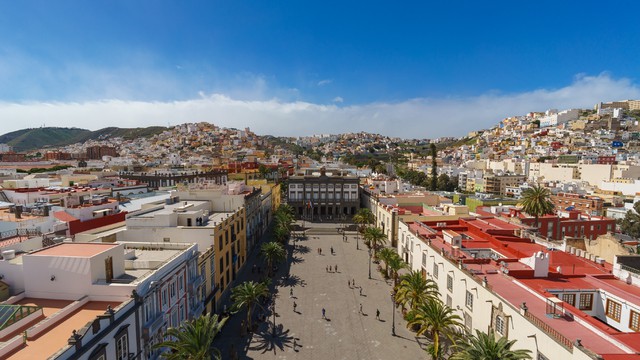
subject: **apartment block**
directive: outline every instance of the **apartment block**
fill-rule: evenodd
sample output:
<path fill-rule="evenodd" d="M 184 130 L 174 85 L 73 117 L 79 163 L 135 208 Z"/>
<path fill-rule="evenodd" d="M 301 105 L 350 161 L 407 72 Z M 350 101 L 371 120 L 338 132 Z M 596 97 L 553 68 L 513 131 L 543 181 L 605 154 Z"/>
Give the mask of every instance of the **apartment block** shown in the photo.
<path fill-rule="evenodd" d="M 397 252 L 409 263 L 412 270 L 416 270 L 435 282 L 440 290 L 440 299 L 460 316 L 466 330 L 471 332 L 478 330 L 516 341 L 517 348 L 530 349 L 534 359 L 639 359 L 640 341 L 637 324 L 640 317 L 640 303 L 637 299 L 638 288 L 625 278 L 634 268 L 631 259 L 624 266 L 608 264 L 604 260 L 577 249 L 550 251 L 547 246 L 533 243 L 527 238 L 519 238 L 519 226 L 489 217 L 441 222 L 400 222 Z M 620 274 L 612 275 L 616 268 Z"/>

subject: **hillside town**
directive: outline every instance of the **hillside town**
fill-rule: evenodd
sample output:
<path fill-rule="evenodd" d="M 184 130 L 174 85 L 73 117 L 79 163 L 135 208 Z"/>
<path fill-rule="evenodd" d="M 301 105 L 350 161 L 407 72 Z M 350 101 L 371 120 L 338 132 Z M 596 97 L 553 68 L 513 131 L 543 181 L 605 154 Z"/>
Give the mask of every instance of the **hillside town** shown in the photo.
<path fill-rule="evenodd" d="M 130 140 L 107 137 L 55 148 L 47 147 L 16 154 L 9 143 L 0 145 L 0 359 L 158 359 L 170 348 L 174 330 L 206 316 L 216 316 L 223 334 L 213 342 L 225 359 L 248 358 L 256 348 L 235 340 L 264 331 L 278 334 L 278 325 L 300 327 L 290 345 L 300 359 L 314 349 L 296 343 L 314 344 L 312 325 L 290 317 L 282 307 L 325 315 L 325 307 L 305 299 L 334 290 L 314 288 L 320 280 L 309 274 L 305 283 L 298 279 L 304 271 L 340 274 L 340 286 L 359 290 L 359 296 L 336 291 L 334 301 L 364 313 L 363 302 L 380 321 L 381 312 L 391 330 L 433 345 L 433 325 L 420 321 L 424 307 L 441 306 L 454 324 L 442 330 L 443 344 L 423 350 L 415 344 L 417 354 L 454 354 L 455 332 L 509 339 L 536 359 L 640 359 L 640 213 L 640 99 L 597 103 L 593 109 L 552 109 L 505 118 L 492 128 L 475 131 L 462 138 L 402 139 L 364 132 L 279 138 L 202 122 L 177 125 L 156 135 Z M 436 289 L 430 297 L 410 300 L 407 296 L 411 275 Z M 304 270 L 327 253 L 334 256 L 334 249 L 351 257 Z M 242 286 L 258 288 L 257 303 L 240 301 Z M 351 259 L 358 259 L 357 275 L 348 276 Z M 379 292 L 382 305 L 375 304 Z"/>

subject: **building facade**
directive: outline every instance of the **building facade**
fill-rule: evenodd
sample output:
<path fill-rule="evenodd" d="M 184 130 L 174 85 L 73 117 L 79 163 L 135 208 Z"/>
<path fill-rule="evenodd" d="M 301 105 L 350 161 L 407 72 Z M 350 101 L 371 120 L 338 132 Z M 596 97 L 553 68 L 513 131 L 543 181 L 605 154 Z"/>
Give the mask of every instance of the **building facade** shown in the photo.
<path fill-rule="evenodd" d="M 356 214 L 360 207 L 359 185 L 359 178 L 353 174 L 339 170 L 321 168 L 315 170 L 307 169 L 301 174 L 294 175 L 289 178 L 288 199 L 288 204 L 292 206 L 297 216 L 312 219 L 338 219 L 344 216 L 350 217 Z"/>

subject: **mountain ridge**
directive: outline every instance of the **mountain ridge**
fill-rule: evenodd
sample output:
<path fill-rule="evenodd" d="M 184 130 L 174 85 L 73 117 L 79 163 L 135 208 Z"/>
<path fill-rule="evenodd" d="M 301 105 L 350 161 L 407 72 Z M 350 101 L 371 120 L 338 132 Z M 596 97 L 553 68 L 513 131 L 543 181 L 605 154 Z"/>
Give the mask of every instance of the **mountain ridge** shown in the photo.
<path fill-rule="evenodd" d="M 97 140 L 115 137 L 121 137 L 125 139 L 129 139 L 152 136 L 168 129 L 167 127 L 157 126 L 140 128 L 126 128 L 108 127 L 93 131 L 87 129 L 59 127 L 49 127 L 31 128 L 19 130 L 0 135 L 0 142 L 12 146 L 15 152 L 24 152 L 51 147 L 63 146 L 93 140 Z"/>

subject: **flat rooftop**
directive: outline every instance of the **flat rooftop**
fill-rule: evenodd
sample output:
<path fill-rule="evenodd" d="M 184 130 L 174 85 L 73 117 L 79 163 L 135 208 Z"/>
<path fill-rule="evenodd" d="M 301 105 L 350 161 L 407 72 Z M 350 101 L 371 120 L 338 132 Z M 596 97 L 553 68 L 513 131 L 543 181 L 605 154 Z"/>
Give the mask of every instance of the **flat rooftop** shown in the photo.
<path fill-rule="evenodd" d="M 176 210 L 183 208 L 185 209 L 179 213 L 184 213 L 188 214 L 190 213 L 194 213 L 200 210 L 199 206 L 209 203 L 206 201 L 180 201 L 176 203 L 172 204 L 164 204 L 164 207 L 160 209 L 139 215 L 136 217 L 152 217 L 156 215 L 163 214 L 172 214 Z"/>
<path fill-rule="evenodd" d="M 108 250 L 118 246 L 118 244 L 102 243 L 62 243 L 57 245 L 56 245 L 33 252 L 29 255 L 44 256 L 56 256 L 89 258 Z"/>
<path fill-rule="evenodd" d="M 30 340 L 7 358 L 13 360 L 27 360 L 47 358 L 65 346 L 73 330 L 79 330 L 99 315 L 104 314 L 109 305 L 114 309 L 122 303 L 118 302 L 89 302 L 83 306 L 52 326 L 41 335 L 34 339 Z M 43 299 L 24 299 L 28 302 L 45 308 L 61 310 L 59 306 L 63 303 L 57 304 L 51 300 Z M 52 314 L 47 315 L 45 310 L 45 318 L 49 318 Z"/>

